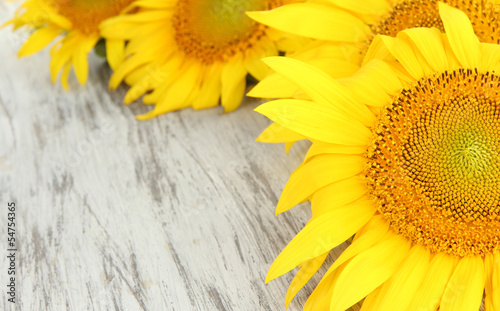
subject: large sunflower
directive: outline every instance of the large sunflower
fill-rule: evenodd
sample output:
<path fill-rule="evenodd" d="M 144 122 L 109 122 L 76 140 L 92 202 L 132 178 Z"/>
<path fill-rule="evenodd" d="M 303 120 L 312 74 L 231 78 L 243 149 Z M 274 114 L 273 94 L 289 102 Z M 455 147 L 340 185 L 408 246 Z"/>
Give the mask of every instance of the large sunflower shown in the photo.
<path fill-rule="evenodd" d="M 22 4 L 15 17 L 5 24 L 12 24 L 15 29 L 26 28 L 32 32 L 17 54 L 21 57 L 27 56 L 40 51 L 59 36 L 64 36 L 51 48 L 51 56 L 50 69 L 52 80 L 55 83 L 59 73 L 62 69 L 61 82 L 65 89 L 68 89 L 68 76 L 72 66 L 81 85 L 85 84 L 88 76 L 88 66 L 87 55 L 99 41 L 100 35 L 98 27 L 101 22 L 124 11 L 133 0 L 46 0 L 27 0 Z M 115 67 L 123 58 L 123 40 L 106 40 L 107 59 L 111 67 Z"/>
<path fill-rule="evenodd" d="M 309 0 L 304 3 L 289 4 L 266 12 L 251 12 L 247 14 L 257 21 L 285 32 L 315 39 L 315 41 L 289 56 L 315 66 L 335 78 L 351 76 L 359 68 L 370 44 L 377 35 L 395 36 L 401 30 L 417 27 L 435 27 L 444 31 L 443 25 L 439 17 L 437 0 L 331 0 L 325 1 Z M 444 2 L 465 12 L 471 20 L 475 32 L 481 42 L 500 43 L 500 0 L 444 0 Z M 297 92 L 296 85 L 285 82 L 277 73 L 269 76 L 256 86 L 248 95 L 263 98 L 297 98 L 302 95 Z M 291 147 L 294 141 L 305 138 L 297 134 L 292 138 L 291 132 L 274 123 L 262 133 L 258 140 L 263 142 L 286 143 L 287 148 Z M 289 141 L 283 140 L 284 135 Z"/>
<path fill-rule="evenodd" d="M 259 80 L 267 75 L 268 67 L 259 60 L 263 57 L 277 55 L 279 50 L 291 50 L 300 44 L 299 40 L 288 40 L 277 31 L 253 21 L 245 15 L 245 11 L 273 9 L 283 4 L 298 1 L 282 0 L 162 0 L 141 0 L 135 4 L 140 10 L 137 14 L 120 16 L 105 22 L 101 29 L 105 38 L 117 40 L 128 40 L 130 44 L 125 48 L 126 59 L 116 70 L 110 81 L 110 88 L 116 88 L 124 79 L 131 87 L 124 99 L 126 105 L 150 91 L 143 99 L 144 103 L 156 105 L 153 110 L 137 118 L 148 119 L 163 113 L 188 107 L 200 109 L 213 107 L 221 103 L 227 113 L 238 107 L 244 94 L 247 72 Z"/>
<path fill-rule="evenodd" d="M 440 2 L 439 8 L 446 35 L 435 28 L 418 28 L 401 31 L 396 38 L 380 36 L 380 42 L 363 67 L 350 78 L 339 81 L 312 66 L 296 60 L 280 57 L 267 59 L 266 64 L 300 87 L 311 100 L 281 99 L 261 105 L 257 110 L 277 123 L 310 139 L 313 143 L 302 165 L 291 175 L 278 204 L 277 213 L 281 213 L 306 200 L 311 200 L 313 218 L 280 254 L 270 268 L 266 281 L 279 277 L 297 266 L 301 267 L 291 284 L 286 299 L 286 305 L 321 266 L 330 250 L 355 234 L 352 243 L 331 266 L 305 304 L 305 310 L 345 310 L 364 298 L 363 310 L 411 310 L 478 311 L 484 294 L 486 311 L 500 310 L 500 74 L 500 45 L 479 42 L 467 15 Z"/>

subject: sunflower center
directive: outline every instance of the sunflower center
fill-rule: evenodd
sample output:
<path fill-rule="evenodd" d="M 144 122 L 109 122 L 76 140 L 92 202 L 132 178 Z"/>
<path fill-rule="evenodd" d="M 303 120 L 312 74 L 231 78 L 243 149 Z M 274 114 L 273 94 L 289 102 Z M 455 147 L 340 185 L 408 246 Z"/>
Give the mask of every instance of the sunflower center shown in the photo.
<path fill-rule="evenodd" d="M 394 36 L 400 31 L 410 28 L 419 27 L 435 27 L 443 31 L 444 27 L 439 16 L 438 5 L 438 0 L 404 0 L 396 3 L 391 11 L 385 16 L 381 20 L 378 24 L 372 25 L 372 29 L 375 34 Z M 441 1 L 466 13 L 471 20 L 475 32 L 481 42 L 494 43 L 500 43 L 500 7 L 491 0 L 484 0 L 480 1 L 474 0 L 441 0 Z"/>
<path fill-rule="evenodd" d="M 382 110 L 374 130 L 374 138 L 367 152 L 368 167 L 366 173 L 368 183 L 377 202 L 379 211 L 387 218 L 393 230 L 417 244 L 426 245 L 432 252 L 444 252 L 459 256 L 482 255 L 500 248 L 500 96 L 498 92 L 500 76 L 488 73 L 483 74 L 468 70 L 459 69 L 422 79 L 412 86 L 405 89 L 386 107 Z"/>
<path fill-rule="evenodd" d="M 99 33 L 98 27 L 100 23 L 106 19 L 117 15 L 131 3 L 135 0 L 49 0 L 57 12 L 72 22 L 73 28 L 81 31 L 86 34 L 95 33 L 95 34 Z"/>
<path fill-rule="evenodd" d="M 180 49 L 189 55 L 205 63 L 211 63 L 229 58 L 238 52 L 244 51 L 249 48 L 264 35 L 265 27 L 246 16 L 245 12 L 267 10 L 280 6 L 282 0 L 179 0 L 172 20 L 175 33 L 175 39 Z"/>

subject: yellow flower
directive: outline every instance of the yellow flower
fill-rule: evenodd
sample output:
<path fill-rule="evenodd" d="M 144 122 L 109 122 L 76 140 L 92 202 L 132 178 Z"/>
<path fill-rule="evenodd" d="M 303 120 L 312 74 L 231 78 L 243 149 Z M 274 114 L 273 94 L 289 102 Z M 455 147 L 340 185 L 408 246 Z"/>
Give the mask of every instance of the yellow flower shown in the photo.
<path fill-rule="evenodd" d="M 434 27 L 444 30 L 438 11 L 437 0 L 341 0 L 311 1 L 286 5 L 268 12 L 249 12 L 248 15 L 257 21 L 285 32 L 315 39 L 316 41 L 289 56 L 315 66 L 335 78 L 348 77 L 358 70 L 370 44 L 377 35 L 395 36 L 401 30 L 417 27 Z M 445 0 L 443 2 L 460 9 L 468 15 L 472 22 L 474 30 L 481 42 L 500 43 L 500 1 L 496 0 L 477 1 L 473 0 Z M 272 74 L 257 85 L 248 95 L 263 98 L 298 98 L 296 86 L 285 81 L 277 74 Z M 291 132 L 273 123 L 257 140 L 265 142 L 277 143 L 286 142 L 287 151 L 296 140 L 303 139 L 300 135 Z"/>
<path fill-rule="evenodd" d="M 59 36 L 64 36 L 51 48 L 51 56 L 50 69 L 52 80 L 55 83 L 59 73 L 62 69 L 61 82 L 65 89 L 68 89 L 68 76 L 72 66 L 80 84 L 84 85 L 88 76 L 88 66 L 87 55 L 99 41 L 100 35 L 98 27 L 101 22 L 113 16 L 120 14 L 133 0 L 70 0 L 28 0 L 23 3 L 13 19 L 6 23 L 6 25 L 12 24 L 15 30 L 22 27 L 26 27 L 32 32 L 17 54 L 21 57 L 27 56 L 40 51 Z M 123 40 L 106 40 L 107 58 L 109 63 L 112 68 L 123 59 Z"/>
<path fill-rule="evenodd" d="M 435 28 L 415 28 L 402 31 L 395 37 L 379 36 L 368 51 L 365 65 L 350 78 L 336 80 L 313 66 L 290 58 L 278 57 L 265 59 L 271 68 L 300 87 L 310 100 L 298 99 L 281 99 L 267 103 L 255 109 L 280 125 L 310 139 L 312 143 L 305 160 L 291 176 L 278 203 L 277 213 L 281 213 L 306 200 L 311 200 L 312 219 L 282 251 L 270 268 L 266 281 L 274 279 L 299 266 L 299 270 L 291 284 L 286 299 L 287 305 L 323 263 L 329 251 L 355 234 L 352 243 L 331 266 L 305 304 L 304 310 L 345 310 L 365 298 L 362 310 L 412 310 L 475 311 L 480 307 L 484 291 L 486 311 L 500 309 L 500 45 L 479 42 L 469 20 L 463 12 L 440 3 L 439 7 L 446 35 Z"/>
<path fill-rule="evenodd" d="M 106 22 L 101 27 L 103 36 L 109 39 L 130 41 L 125 50 L 126 59 L 116 70 L 110 81 L 110 87 L 114 89 L 124 80 L 131 87 L 124 99 L 125 104 L 131 103 L 149 91 L 143 98 L 144 103 L 156 105 L 153 111 L 137 117 L 142 120 L 151 118 L 170 111 L 191 107 L 201 109 L 217 106 L 220 102 L 227 113 L 238 107 L 244 95 L 247 73 L 261 80 L 268 72 L 268 67 L 259 60 L 263 57 L 277 55 L 279 50 L 292 50 L 304 40 L 294 40 L 283 36 L 277 31 L 253 21 L 244 14 L 247 10 L 268 10 L 292 1 L 289 0 L 142 0 L 134 3 L 140 10 L 137 14 L 120 16 Z"/>

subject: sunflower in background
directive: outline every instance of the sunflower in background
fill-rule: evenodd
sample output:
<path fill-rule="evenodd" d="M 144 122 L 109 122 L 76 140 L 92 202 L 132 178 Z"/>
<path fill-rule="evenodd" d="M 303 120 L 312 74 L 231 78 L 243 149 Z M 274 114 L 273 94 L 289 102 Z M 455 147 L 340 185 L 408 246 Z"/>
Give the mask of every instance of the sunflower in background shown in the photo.
<path fill-rule="evenodd" d="M 402 31 L 396 37 L 378 36 L 378 45 L 371 47 L 364 66 L 343 84 L 313 66 L 290 58 L 278 57 L 266 59 L 266 63 L 277 72 L 297 85 L 309 99 L 281 99 L 261 105 L 257 110 L 282 126 L 308 138 L 312 143 L 305 160 L 291 176 L 278 203 L 277 213 L 281 213 L 306 200 L 310 200 L 313 217 L 280 254 L 270 268 L 266 281 L 276 279 L 299 265 L 300 269 L 290 285 L 286 300 L 287 305 L 323 263 L 330 250 L 355 234 L 353 242 L 331 266 L 307 301 L 304 310 L 343 311 L 365 298 L 362 310 L 409 310 L 478 311 L 485 293 L 485 311 L 500 311 L 500 45 L 480 43 L 467 16 L 459 10 L 440 3 L 439 8 L 446 35 L 436 28 L 415 28 Z M 368 93 L 371 101 L 363 100 Z"/>
<path fill-rule="evenodd" d="M 264 12 L 247 12 L 248 15 L 257 21 L 285 32 L 315 39 L 313 43 L 288 56 L 308 63 L 336 78 L 348 77 L 358 70 L 373 39 L 378 40 L 376 34 L 394 36 L 401 30 L 417 27 L 434 27 L 444 30 L 438 11 L 438 0 L 336 0 L 320 1 L 310 0 L 303 3 L 289 4 L 273 10 Z M 465 12 L 471 20 L 475 33 L 481 42 L 500 43 L 500 1 L 496 0 L 477 1 L 473 0 L 444 0 L 444 2 Z M 275 72 L 259 83 L 248 95 L 261 98 L 300 98 L 305 95 Z M 301 135 L 290 131 L 277 124 L 272 124 L 259 136 L 258 141 L 273 143 L 285 143 L 287 152 L 297 140 L 305 138 Z"/>
<path fill-rule="evenodd" d="M 88 75 L 88 64 L 87 55 L 96 45 L 100 39 L 99 24 L 110 17 L 118 15 L 128 7 L 133 0 L 28 0 L 23 3 L 13 19 L 9 21 L 4 25 L 13 25 L 14 29 L 25 28 L 32 32 L 18 52 L 19 57 L 27 56 L 40 51 L 58 37 L 63 36 L 51 49 L 51 56 L 50 69 L 52 81 L 56 81 L 59 73 L 62 69 L 61 82 L 64 88 L 68 90 L 68 77 L 72 66 L 80 84 L 85 85 Z M 107 60 L 112 68 L 123 59 L 123 40 L 106 40 Z"/>
<path fill-rule="evenodd" d="M 103 36 L 109 40 L 125 40 L 129 42 L 125 49 L 125 59 L 117 68 L 110 81 L 110 87 L 115 90 L 124 79 L 131 87 L 124 99 L 125 104 L 131 103 L 145 94 L 143 102 L 147 104 L 155 104 L 155 109 L 137 118 L 142 121 L 170 111 L 191 107 L 195 109 L 202 109 L 217 106 L 220 102 L 226 112 L 232 111 L 238 107 L 244 95 L 247 72 L 257 79 L 263 79 L 268 74 L 268 67 L 259 60 L 263 57 L 277 55 L 279 51 L 288 51 L 296 49 L 305 40 L 283 35 L 279 32 L 252 20 L 245 15 L 245 11 L 269 10 L 294 1 L 284 0 L 156 0 L 140 0 L 133 4 L 139 11 L 134 14 L 118 16 L 103 23 L 101 29 Z"/>

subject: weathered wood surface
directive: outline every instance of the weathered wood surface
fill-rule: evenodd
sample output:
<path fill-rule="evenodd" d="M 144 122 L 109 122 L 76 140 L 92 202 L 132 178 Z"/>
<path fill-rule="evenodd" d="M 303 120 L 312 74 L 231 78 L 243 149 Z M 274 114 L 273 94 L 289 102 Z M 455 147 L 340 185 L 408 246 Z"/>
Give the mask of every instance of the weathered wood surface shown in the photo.
<path fill-rule="evenodd" d="M 307 145 L 295 147 L 290 156 L 285 156 L 283 146 L 259 144 L 253 141 L 269 121 L 251 110 L 259 104 L 255 101 L 246 101 L 238 111 L 224 115 L 219 108 L 196 112 L 191 110 L 172 113 L 147 122 L 137 122 L 133 116 L 150 108 L 136 104 L 128 107 L 121 105 L 125 87 L 113 93 L 106 91 L 110 70 L 101 60 L 91 57 L 89 82 L 82 88 L 72 78 L 69 93 L 50 82 L 48 51 L 18 60 L 15 53 L 27 35 L 0 28 L 0 170 L 1 280 L 0 310 L 284 310 L 284 296 L 292 274 L 265 285 L 264 278 L 271 263 L 280 251 L 306 223 L 310 216 L 307 205 L 275 218 L 274 208 L 288 176 L 300 161 Z M 7 302 L 6 290 L 7 270 L 6 212 L 9 200 L 16 202 L 19 249 L 17 261 L 17 303 Z M 1 1 L 0 6 L 0 24 L 8 20 L 19 3 Z M 292 304 L 290 310 L 301 310 L 312 286 L 308 286 Z"/>

